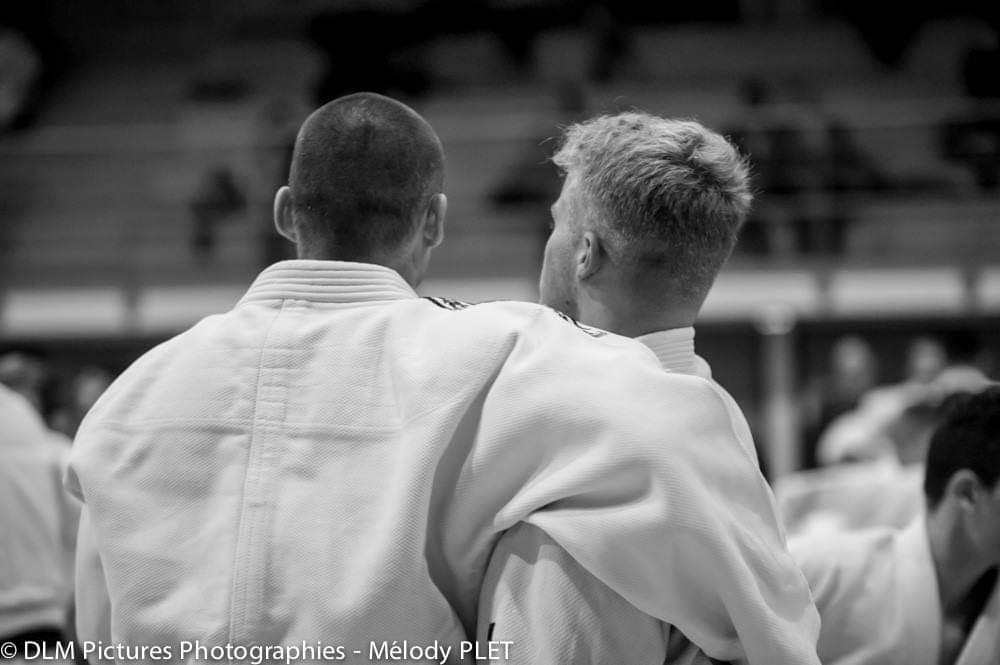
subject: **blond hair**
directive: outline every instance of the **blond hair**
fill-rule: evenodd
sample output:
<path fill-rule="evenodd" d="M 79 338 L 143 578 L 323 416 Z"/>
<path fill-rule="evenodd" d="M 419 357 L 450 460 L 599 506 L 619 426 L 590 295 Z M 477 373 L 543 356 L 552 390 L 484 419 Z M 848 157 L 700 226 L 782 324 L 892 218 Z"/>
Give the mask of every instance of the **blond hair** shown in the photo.
<path fill-rule="evenodd" d="M 639 269 L 650 267 L 668 271 L 685 292 L 703 297 L 735 245 L 739 229 L 749 213 L 752 198 L 748 163 L 728 140 L 695 121 L 666 119 L 639 112 L 630 112 L 609 116 L 602 116 L 569 127 L 553 160 L 565 173 L 577 175 L 591 209 L 591 219 L 603 230 L 611 250 Z"/>

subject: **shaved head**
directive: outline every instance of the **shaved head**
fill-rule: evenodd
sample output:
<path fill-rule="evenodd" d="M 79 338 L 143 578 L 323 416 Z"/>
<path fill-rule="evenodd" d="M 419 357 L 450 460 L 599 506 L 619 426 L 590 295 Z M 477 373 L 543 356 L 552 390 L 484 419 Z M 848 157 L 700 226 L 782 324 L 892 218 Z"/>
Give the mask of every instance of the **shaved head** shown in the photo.
<path fill-rule="evenodd" d="M 371 93 L 358 93 L 335 99 L 313 112 L 301 127 L 295 144 L 289 176 L 293 219 L 297 230 L 300 256 L 351 261 L 369 261 L 393 252 L 410 237 L 430 199 L 443 190 L 443 150 L 439 139 L 428 123 L 408 106 L 384 96 Z"/>

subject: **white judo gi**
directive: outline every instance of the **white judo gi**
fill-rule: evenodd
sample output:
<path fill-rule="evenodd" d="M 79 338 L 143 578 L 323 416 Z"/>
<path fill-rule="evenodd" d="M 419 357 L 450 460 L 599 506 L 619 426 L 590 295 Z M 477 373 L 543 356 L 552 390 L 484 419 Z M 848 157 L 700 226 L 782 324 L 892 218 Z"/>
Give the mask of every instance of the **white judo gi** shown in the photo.
<path fill-rule="evenodd" d="M 540 306 L 523 303 L 458 304 L 419 297 L 393 270 L 370 264 L 289 260 L 265 269 L 233 311 L 207 319 L 143 356 L 116 381 L 87 416 L 76 439 L 67 482 L 86 504 L 77 557 L 80 567 L 101 573 L 77 578 L 80 637 L 134 645 L 169 646 L 194 639 L 210 645 L 292 645 L 319 641 L 346 649 L 346 662 L 369 662 L 373 644 L 447 645 L 456 663 L 460 641 L 475 638 L 480 589 L 493 547 L 501 533 L 522 522 L 543 531 L 582 568 L 641 612 L 677 627 L 715 656 L 764 663 L 814 663 L 818 619 L 806 585 L 767 514 L 771 499 L 716 390 L 701 378 L 663 373 L 649 349 L 634 341 L 585 329 Z M 509 662 L 526 662 L 512 645 Z"/>
<path fill-rule="evenodd" d="M 827 534 L 792 539 L 789 547 L 808 579 L 823 622 L 818 649 L 823 665 L 938 665 L 942 643 L 942 611 L 936 575 L 923 516 L 919 516 L 903 530 L 874 529 L 831 536 Z M 969 635 L 955 665 L 995 665 L 1000 662 L 1000 589 L 994 588 L 987 604 Z"/>
<path fill-rule="evenodd" d="M 66 559 L 75 537 L 77 508 L 74 501 L 62 488 L 62 475 L 65 450 L 60 449 L 60 445 L 28 402 L 16 393 L 0 385 L 0 638 L 11 637 L 22 632 L 46 628 L 56 630 L 65 630 L 72 584 Z"/>
<path fill-rule="evenodd" d="M 895 459 L 889 457 L 872 461 L 848 463 L 795 473 L 778 480 L 774 488 L 780 515 L 789 534 L 794 535 L 823 531 L 861 530 L 876 527 L 903 528 L 924 511 L 923 483 L 925 472 L 923 464 L 902 465 Z"/>
<path fill-rule="evenodd" d="M 484 583 L 480 604 L 480 639 L 510 640 L 527 652 L 526 662 L 590 664 L 682 665 L 709 662 L 708 656 L 677 629 L 639 610 L 581 567 L 572 557 L 541 529 L 523 523 L 505 533 L 496 546 Z M 709 365 L 694 352 L 694 329 L 690 327 L 657 332 L 637 338 L 654 352 L 667 372 L 701 377 L 725 403 L 725 410 L 717 415 L 727 417 L 732 433 L 756 465 L 756 454 L 748 425 L 734 400 L 712 380 Z M 767 616 L 761 616 L 765 623 L 741 636 L 742 654 L 725 654 L 726 659 L 745 661 L 751 653 L 759 663 L 792 662 L 771 641 L 765 625 Z M 773 505 L 762 501 L 750 508 L 759 512 L 754 518 L 761 534 L 773 539 L 783 538 Z M 683 605 L 696 606 L 699 598 L 676 598 Z M 662 575 L 685 574 L 681 571 L 663 571 Z M 713 500 L 724 503 L 727 497 L 724 493 Z"/>

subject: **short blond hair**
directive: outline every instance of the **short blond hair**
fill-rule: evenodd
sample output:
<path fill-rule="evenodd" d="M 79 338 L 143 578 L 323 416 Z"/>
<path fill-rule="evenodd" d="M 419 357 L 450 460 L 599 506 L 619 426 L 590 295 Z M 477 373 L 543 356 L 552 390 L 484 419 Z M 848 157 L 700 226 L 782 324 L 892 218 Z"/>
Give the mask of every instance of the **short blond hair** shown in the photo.
<path fill-rule="evenodd" d="M 592 217 L 605 233 L 611 249 L 640 269 L 645 266 L 668 270 L 685 292 L 704 297 L 735 244 L 739 230 L 749 213 L 752 200 L 748 162 L 726 138 L 695 121 L 665 119 L 638 111 L 602 116 L 569 127 L 553 160 L 565 173 L 576 174 L 591 207 Z"/>

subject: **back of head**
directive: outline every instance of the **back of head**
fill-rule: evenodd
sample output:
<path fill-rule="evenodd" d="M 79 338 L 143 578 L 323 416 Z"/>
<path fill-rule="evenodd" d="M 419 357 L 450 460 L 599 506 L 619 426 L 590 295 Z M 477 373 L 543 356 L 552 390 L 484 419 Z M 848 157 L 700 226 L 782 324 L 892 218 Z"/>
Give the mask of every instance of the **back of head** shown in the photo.
<path fill-rule="evenodd" d="M 747 163 L 725 138 L 694 121 L 670 120 L 635 111 L 611 116 L 602 116 L 569 128 L 554 161 L 568 175 L 577 174 L 596 227 L 603 232 L 610 253 L 635 270 L 639 288 L 652 277 L 669 279 L 671 288 L 700 304 L 736 243 L 738 231 L 748 214 L 752 200 Z"/>
<path fill-rule="evenodd" d="M 959 393 L 951 396 L 939 407 L 942 421 L 932 436 L 927 456 L 924 489 L 930 509 L 934 509 L 944 496 L 949 481 L 956 472 L 964 469 L 973 472 L 982 484 L 992 489 L 1000 478 L 1000 385 L 995 384 L 978 393 Z"/>
<path fill-rule="evenodd" d="M 437 135 L 425 120 L 404 104 L 374 93 L 357 93 L 331 101 L 311 114 L 301 127 L 294 148 L 289 178 L 300 257 L 364 261 L 390 253 L 408 238 L 426 201 L 443 190 L 443 151 Z"/>

